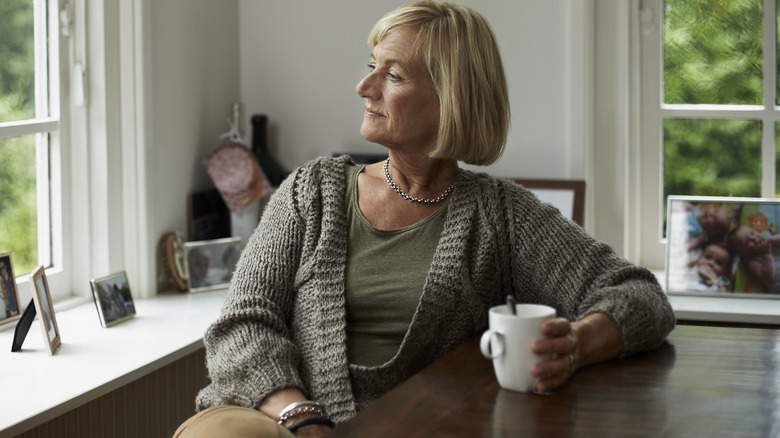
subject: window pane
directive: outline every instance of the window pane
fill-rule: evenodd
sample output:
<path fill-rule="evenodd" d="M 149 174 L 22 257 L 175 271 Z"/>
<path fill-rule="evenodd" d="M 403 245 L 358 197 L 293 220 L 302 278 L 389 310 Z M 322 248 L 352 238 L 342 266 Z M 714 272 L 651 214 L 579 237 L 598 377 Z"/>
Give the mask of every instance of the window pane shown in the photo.
<path fill-rule="evenodd" d="M 663 57 L 664 61 L 664 102 L 672 104 L 735 104 L 762 105 L 762 68 L 763 64 L 762 39 L 762 0 L 739 0 L 723 1 L 701 0 L 666 0 L 664 11 Z"/>
<path fill-rule="evenodd" d="M 761 160 L 761 138 L 762 122 L 755 120 L 687 119 L 665 119 L 663 122 L 664 140 L 663 174 L 664 180 L 664 200 L 669 195 L 729 196 L 760 197 Z"/>
<path fill-rule="evenodd" d="M 1 0 L 0 5 L 0 61 L 0 107 L 0 122 L 5 122 L 27 119 L 35 117 L 34 96 L 34 19 L 33 2 L 29 0 Z"/>
<path fill-rule="evenodd" d="M 30 271 L 38 264 L 38 241 L 37 216 L 35 134 L 26 136 L 4 139 L 0 140 L 0 252 L 11 251 L 13 259 L 15 274 L 20 275 Z"/>

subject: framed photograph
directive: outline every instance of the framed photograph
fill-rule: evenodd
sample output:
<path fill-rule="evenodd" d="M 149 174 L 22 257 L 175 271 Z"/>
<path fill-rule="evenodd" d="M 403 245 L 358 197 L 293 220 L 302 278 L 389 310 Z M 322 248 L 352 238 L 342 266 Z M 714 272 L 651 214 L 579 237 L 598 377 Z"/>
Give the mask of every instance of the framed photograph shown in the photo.
<path fill-rule="evenodd" d="M 513 181 L 523 186 L 532 192 L 542 201 L 550 204 L 558 208 L 565 217 L 573 221 L 579 225 L 584 227 L 585 180 L 556 180 L 534 179 L 523 179 L 513 178 Z"/>
<path fill-rule="evenodd" d="M 744 297 L 780 298 L 780 199 L 669 196 L 668 200 L 667 223 L 666 287 L 669 294 L 687 294 Z"/>
<path fill-rule="evenodd" d="M 131 318 L 135 316 L 136 312 L 128 279 L 125 270 L 103 277 L 90 280 L 94 300 L 102 327 L 109 327 Z"/>
<path fill-rule="evenodd" d="M 33 272 L 30 278 L 31 283 L 33 299 L 42 330 L 44 340 L 50 355 L 54 355 L 61 345 L 60 333 L 57 324 L 49 287 L 43 266 L 38 266 Z"/>
<path fill-rule="evenodd" d="M 0 253 L 0 324 L 10 322 L 19 319 L 21 315 L 18 289 L 14 274 L 12 261 L 10 252 Z"/>
<path fill-rule="evenodd" d="M 227 287 L 230 282 L 241 251 L 241 237 L 232 237 L 230 238 L 185 242 L 185 258 L 188 281 L 188 287 L 190 292 L 210 290 Z"/>

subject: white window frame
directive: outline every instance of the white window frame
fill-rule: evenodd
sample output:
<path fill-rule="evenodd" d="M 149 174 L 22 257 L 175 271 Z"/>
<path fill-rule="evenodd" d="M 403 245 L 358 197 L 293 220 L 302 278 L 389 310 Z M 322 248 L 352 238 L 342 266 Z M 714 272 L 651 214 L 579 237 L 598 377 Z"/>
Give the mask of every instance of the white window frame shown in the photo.
<path fill-rule="evenodd" d="M 67 138 L 67 108 L 62 105 L 60 84 L 69 80 L 68 71 L 63 68 L 61 53 L 62 41 L 59 26 L 59 2 L 55 0 L 35 0 L 33 4 L 35 51 L 35 98 L 36 118 L 0 124 L 0 135 L 5 138 L 36 134 L 36 160 L 38 239 L 38 258 L 40 263 L 47 267 L 47 276 L 53 297 L 59 299 L 69 295 L 68 261 L 63 257 L 63 249 L 67 244 L 67 238 L 63 231 L 63 219 L 69 215 L 69 203 L 63 200 L 63 187 L 67 187 L 67 172 L 63 172 L 63 157 L 67 156 L 67 141 L 62 141 L 63 135 Z M 27 276 L 18 276 L 17 281 L 23 306 L 28 304 L 31 295 Z"/>
<path fill-rule="evenodd" d="M 147 117 L 144 106 L 149 90 L 144 86 L 148 53 L 143 26 L 149 23 L 145 16 L 144 0 L 40 0 L 49 13 L 49 64 L 54 73 L 49 75 L 51 117 L 33 122 L 3 124 L 13 136 L 44 131 L 51 131 L 49 163 L 37 163 L 37 178 L 50 178 L 49 193 L 39 193 L 39 209 L 51 207 L 50 223 L 39 219 L 39 233 L 51 229 L 52 241 L 51 254 L 45 247 L 43 255 L 50 257 L 52 266 L 46 272 L 53 298 L 60 306 L 92 299 L 88 280 L 122 270 L 126 271 L 137 298 L 152 297 L 156 292 L 154 237 L 150 236 L 149 189 L 145 126 Z M 21 302 L 26 305 L 31 297 L 28 277 L 17 277 Z M 84 89 L 83 99 L 73 99 L 74 86 Z"/>
<path fill-rule="evenodd" d="M 73 206 L 70 229 L 74 238 L 69 253 L 73 259 L 71 286 L 75 296 L 89 296 L 89 279 L 125 270 L 136 298 L 146 298 L 156 294 L 155 257 L 155 238 L 150 235 L 151 223 L 148 163 L 146 121 L 150 116 L 144 105 L 150 90 L 145 85 L 150 47 L 143 27 L 150 25 L 144 0 L 63 0 L 74 5 L 75 42 L 71 59 L 72 66 L 83 66 L 85 98 L 83 105 L 72 108 L 71 190 Z"/>
<path fill-rule="evenodd" d="M 594 8 L 593 21 L 592 91 L 593 133 L 593 158 L 588 171 L 587 213 L 594 236 L 610 245 L 621 255 L 634 262 L 639 263 L 637 239 L 634 234 L 637 211 L 637 196 L 633 194 L 639 177 L 634 170 L 639 166 L 634 158 L 637 142 L 634 128 L 637 122 L 637 113 L 633 108 L 637 84 L 634 57 L 637 53 L 634 44 L 633 33 L 636 27 L 634 22 L 639 0 L 592 0 Z M 655 269 L 659 266 L 646 266 Z"/>
<path fill-rule="evenodd" d="M 663 206 L 663 137 L 662 120 L 668 117 L 719 118 L 760 120 L 763 126 L 762 139 L 762 166 L 761 197 L 775 197 L 775 123 L 780 117 L 779 109 L 775 103 L 776 65 L 775 33 L 776 9 L 775 0 L 764 0 L 764 30 L 764 46 L 774 50 L 764 50 L 764 95 L 762 105 L 672 105 L 663 103 L 662 59 L 663 0 L 642 0 L 633 4 L 632 21 L 634 28 L 632 33 L 634 56 L 630 61 L 633 65 L 634 95 L 639 97 L 633 104 L 634 112 L 637 116 L 632 120 L 636 138 L 631 154 L 636 157 L 632 167 L 635 171 L 633 177 L 629 177 L 630 185 L 636 197 L 636 216 L 632 220 L 629 215 L 628 227 L 635 240 L 628 242 L 634 249 L 630 251 L 640 264 L 655 268 L 663 268 L 665 259 L 665 243 L 662 238 Z"/>

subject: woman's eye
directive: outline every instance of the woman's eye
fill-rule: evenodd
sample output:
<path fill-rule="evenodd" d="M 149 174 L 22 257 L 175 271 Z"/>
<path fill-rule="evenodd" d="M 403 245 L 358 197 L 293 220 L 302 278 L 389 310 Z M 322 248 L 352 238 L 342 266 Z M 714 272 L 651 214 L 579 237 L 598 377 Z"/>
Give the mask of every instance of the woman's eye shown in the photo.
<path fill-rule="evenodd" d="M 397 75 L 390 72 L 388 72 L 387 75 L 391 81 L 396 82 L 400 81 L 403 79 L 401 77 Z M 369 72 L 373 72 L 376 70 L 377 66 L 373 64 L 368 64 L 367 66 L 369 70 Z"/>

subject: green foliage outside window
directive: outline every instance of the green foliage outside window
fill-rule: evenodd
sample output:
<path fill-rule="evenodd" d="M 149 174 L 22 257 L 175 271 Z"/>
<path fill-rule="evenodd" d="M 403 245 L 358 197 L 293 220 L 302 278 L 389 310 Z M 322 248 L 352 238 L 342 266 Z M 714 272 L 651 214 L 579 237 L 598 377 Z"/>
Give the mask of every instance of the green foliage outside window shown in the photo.
<path fill-rule="evenodd" d="M 664 13 L 663 56 L 664 100 L 665 104 L 716 105 L 763 105 L 763 0 L 666 0 Z M 762 121 L 751 120 L 688 118 L 668 118 L 663 121 L 664 139 L 664 195 L 731 196 L 760 197 Z"/>
<path fill-rule="evenodd" d="M 752 120 L 684 119 L 665 119 L 664 124 L 664 186 L 667 194 L 679 194 L 703 196 L 737 196 L 760 197 L 761 157 L 761 122 Z"/>
<path fill-rule="evenodd" d="M 664 37 L 664 102 L 671 104 L 723 104 L 762 105 L 763 61 L 762 0 L 667 0 L 665 10 Z"/>
<path fill-rule="evenodd" d="M 34 99 L 34 26 L 33 4 L 31 0 L 3 0 L 0 4 L 0 61 L 0 117 L 0 122 L 33 118 L 35 116 Z"/>
<path fill-rule="evenodd" d="M 16 275 L 30 271 L 38 263 L 37 238 L 37 208 L 35 170 L 35 134 L 19 137 L 0 139 L 0 252 L 11 251 Z M 0 122 L 18 121 L 33 118 L 35 114 L 34 99 L 34 73 L 33 4 L 31 0 L 1 0 L 0 5 L 0 69 Z"/>

